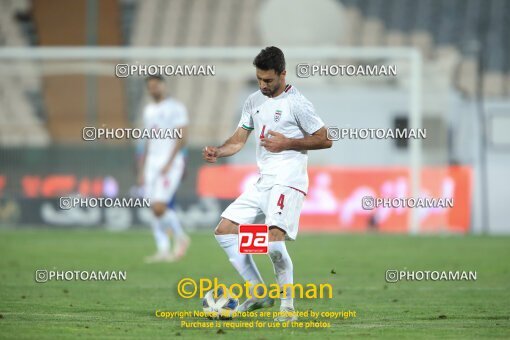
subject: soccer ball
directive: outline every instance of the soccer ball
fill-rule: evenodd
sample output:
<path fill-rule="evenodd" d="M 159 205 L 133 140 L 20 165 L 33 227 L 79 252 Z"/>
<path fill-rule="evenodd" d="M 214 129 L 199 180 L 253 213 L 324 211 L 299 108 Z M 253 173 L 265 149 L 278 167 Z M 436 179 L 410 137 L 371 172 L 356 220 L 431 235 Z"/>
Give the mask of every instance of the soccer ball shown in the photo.
<path fill-rule="evenodd" d="M 239 305 L 239 300 L 230 296 L 225 290 L 219 287 L 216 291 L 212 290 L 208 291 L 204 297 L 202 301 L 203 309 L 205 311 L 209 319 L 232 319 L 233 314 L 237 309 Z"/>

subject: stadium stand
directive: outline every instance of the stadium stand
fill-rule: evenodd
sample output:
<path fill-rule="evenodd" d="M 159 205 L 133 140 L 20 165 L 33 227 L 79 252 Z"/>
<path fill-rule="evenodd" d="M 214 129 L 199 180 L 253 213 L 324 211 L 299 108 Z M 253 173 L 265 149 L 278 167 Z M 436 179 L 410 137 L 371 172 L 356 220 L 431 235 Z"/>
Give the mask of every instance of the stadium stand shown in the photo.
<path fill-rule="evenodd" d="M 50 137 L 44 125 L 43 117 L 38 114 L 37 96 L 40 85 L 40 80 L 35 71 L 34 66 L 28 63 L 19 63 L 15 65 L 1 64 L 3 77 L 0 77 L 0 145 L 7 146 L 45 146 L 49 144 Z M 20 47 L 30 45 L 21 27 L 16 20 L 18 13 L 27 11 L 30 5 L 28 0 L 14 1 L 0 1 L 0 44 L 4 46 Z M 23 73 L 23 77 L 18 76 Z"/>
<path fill-rule="evenodd" d="M 503 19 L 510 16 L 510 4 L 503 0 L 451 0 L 447 1 L 425 0 L 417 2 L 406 0 L 339 0 L 344 7 L 346 26 L 341 42 L 347 46 L 414 46 L 421 50 L 426 60 L 425 81 L 437 83 L 444 87 L 453 85 L 468 97 L 473 97 L 476 92 L 478 48 L 487 48 L 491 50 L 490 57 L 484 60 L 484 95 L 495 98 L 508 96 L 510 89 L 510 76 L 509 71 L 510 49 Z M 225 0 L 203 2 L 198 0 L 178 0 L 166 1 L 157 0 L 138 3 L 132 31 L 131 44 L 137 46 L 220 46 L 259 45 L 261 40 L 257 31 L 256 12 L 260 3 L 253 1 L 239 1 L 233 5 Z M 196 137 L 195 142 L 198 146 L 209 140 L 217 141 L 230 129 L 236 113 L 237 98 L 241 85 L 216 79 L 202 79 L 192 90 L 190 81 L 186 79 L 174 79 L 170 85 L 173 94 L 188 106 L 192 121 L 191 132 Z M 480 46 L 480 30 L 486 30 L 487 46 Z M 197 101 L 193 94 L 198 92 L 202 94 Z M 132 1 L 126 1 L 124 6 L 132 6 Z M 213 122 L 219 129 L 209 129 Z M 194 119 L 200 111 L 200 121 Z M 227 100 L 218 100 L 219 95 Z M 209 86 L 209 82 L 214 82 L 215 86 Z"/>
<path fill-rule="evenodd" d="M 252 15 L 256 11 L 257 1 L 251 0 L 232 3 L 227 0 L 210 1 L 190 0 L 182 0 L 164 1 L 157 0 L 153 1 L 138 2 L 137 15 L 134 22 L 131 42 L 132 46 L 237 46 L 246 45 L 251 46 L 260 45 L 256 28 L 256 17 Z M 242 87 L 240 83 L 214 78 L 190 79 L 184 77 L 172 79 L 169 85 L 172 95 L 185 103 L 188 108 L 192 124 L 190 128 L 190 134 L 194 136 L 191 143 L 195 145 L 202 145 L 207 141 L 218 140 L 230 132 L 234 118 L 237 113 L 237 100 Z M 169 60 L 159 60 L 160 64 L 167 64 Z M 210 128 L 214 123 L 215 129 Z M 200 116 L 200 120 L 195 118 Z"/>
<path fill-rule="evenodd" d="M 419 1 L 401 0 L 336 0 L 342 4 L 345 14 L 345 28 L 339 40 L 346 46 L 415 46 L 421 50 L 426 60 L 425 81 L 438 82 L 442 87 L 457 88 L 468 98 L 476 95 L 478 57 L 482 53 L 484 94 L 490 98 L 504 98 L 510 96 L 510 53 L 509 26 L 503 23 L 510 15 L 510 2 L 503 0 L 423 0 Z M 198 0 L 108 0 L 99 2 L 99 19 L 97 45 L 162 46 L 258 46 L 262 44 L 258 28 L 257 12 L 261 2 L 254 0 L 239 1 L 217 0 L 206 1 Z M 0 95 L 1 143 L 43 145 L 49 142 L 49 136 L 56 141 L 65 142 L 80 137 L 75 131 L 87 121 L 86 105 L 73 105 L 73 101 L 86 104 L 86 77 L 82 75 L 65 76 L 38 76 L 33 65 L 22 69 L 29 74 L 20 81 L 0 79 Z M 7 46 L 19 46 L 86 45 L 85 1 L 45 0 L 0 1 L 0 43 Z M 239 95 L 244 83 L 216 77 L 190 80 L 182 77 L 172 79 L 169 85 L 172 95 L 185 103 L 190 113 L 191 123 L 190 132 L 195 137 L 191 145 L 201 145 L 209 141 L 218 141 L 230 131 L 237 113 Z M 116 79 L 97 77 L 97 119 L 112 127 L 130 126 L 138 119 L 144 98 L 141 80 L 130 80 L 123 85 Z M 74 85 L 81 95 L 72 97 L 64 96 Z M 74 112 L 73 120 L 67 119 L 66 110 L 78 108 L 84 112 Z M 106 87 L 110 89 L 108 98 L 99 90 Z M 60 30 L 65 16 L 66 31 Z M 13 109 L 21 114 L 12 115 Z M 19 13 L 32 13 L 27 17 Z M 213 123 L 216 129 L 209 128 Z"/>
<path fill-rule="evenodd" d="M 346 31 L 351 36 L 344 39 L 353 46 L 417 46 L 429 62 L 442 62 L 453 54 L 458 56 L 458 71 L 447 75 L 453 84 L 470 96 L 475 95 L 476 85 L 476 60 L 478 49 L 490 51 L 483 60 L 484 72 L 484 94 L 493 97 L 502 97 L 510 95 L 510 43 L 508 39 L 508 25 L 504 25 L 504 20 L 510 16 L 510 2 L 503 0 L 450 0 L 446 1 L 432 0 L 409 1 L 405 0 L 390 0 L 382 2 L 377 0 L 339 0 L 346 8 L 350 29 Z M 485 46 L 480 45 L 482 41 L 486 42 Z"/>
<path fill-rule="evenodd" d="M 83 126 L 96 125 L 91 119 L 90 111 L 99 123 L 109 127 L 125 127 L 130 126 L 126 109 L 124 87 L 121 80 L 110 76 L 95 76 L 69 73 L 65 75 L 51 74 L 43 76 L 43 96 L 48 114 L 47 119 L 47 125 L 52 137 L 59 142 L 67 142 L 80 141 Z M 86 19 L 86 1 L 44 0 L 35 0 L 32 7 L 33 16 L 38 37 L 38 46 L 82 46 L 87 44 Z M 98 19 L 96 43 L 100 46 L 122 45 L 121 30 L 121 15 L 119 3 L 115 0 L 98 1 L 97 15 Z M 61 13 L 65 13 L 65 31 L 62 30 L 62 17 Z M 44 66 L 49 66 L 52 62 L 44 62 Z"/>

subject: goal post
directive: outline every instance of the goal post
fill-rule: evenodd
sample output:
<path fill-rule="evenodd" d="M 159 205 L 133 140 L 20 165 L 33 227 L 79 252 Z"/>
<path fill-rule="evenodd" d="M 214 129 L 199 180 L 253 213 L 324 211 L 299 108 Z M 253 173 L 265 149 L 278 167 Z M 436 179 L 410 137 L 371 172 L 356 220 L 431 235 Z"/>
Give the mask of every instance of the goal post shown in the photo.
<path fill-rule="evenodd" d="M 215 61 L 220 60 L 226 63 L 233 63 L 238 61 L 251 62 L 256 54 L 260 51 L 260 47 L 6 47 L 0 49 L 0 59 L 3 65 L 1 73 L 18 72 L 14 70 L 10 70 L 8 66 L 10 62 L 43 62 L 84 63 L 77 66 L 68 65 L 68 70 L 74 70 L 78 68 L 85 74 L 114 75 L 114 70 L 108 66 L 94 64 L 99 61 L 131 63 L 167 60 L 172 62 L 183 61 Z M 297 61 L 334 60 L 342 59 L 349 60 L 377 61 L 385 59 L 405 59 L 410 65 L 408 72 L 409 106 L 409 129 L 422 129 L 422 71 L 423 63 L 420 51 L 416 48 L 400 47 L 345 47 L 325 46 L 312 48 L 308 47 L 282 47 L 289 65 Z M 409 143 L 409 165 L 411 196 L 416 197 L 420 196 L 422 161 L 422 141 L 418 138 L 410 138 Z M 418 209 L 409 209 L 409 230 L 411 234 L 416 234 L 420 231 Z M 233 67 L 229 72 L 236 73 L 242 73 L 234 76 L 247 80 L 253 73 L 250 67 L 239 68 Z M 66 72 L 65 68 L 58 72 Z"/>

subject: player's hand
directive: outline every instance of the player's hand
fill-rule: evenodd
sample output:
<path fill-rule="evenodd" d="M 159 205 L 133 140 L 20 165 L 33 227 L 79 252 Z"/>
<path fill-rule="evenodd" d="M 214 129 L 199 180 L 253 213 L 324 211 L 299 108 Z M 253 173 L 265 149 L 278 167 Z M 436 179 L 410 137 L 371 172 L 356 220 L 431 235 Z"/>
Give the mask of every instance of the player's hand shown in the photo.
<path fill-rule="evenodd" d="M 284 135 L 280 133 L 275 131 L 269 130 L 268 133 L 268 137 L 265 137 L 261 139 L 261 145 L 271 152 L 277 153 L 288 149 L 288 138 L 284 136 Z"/>
<path fill-rule="evenodd" d="M 210 163 L 215 163 L 217 160 L 218 153 L 218 149 L 217 147 L 209 146 L 205 146 L 203 150 L 203 156 L 204 160 Z"/>

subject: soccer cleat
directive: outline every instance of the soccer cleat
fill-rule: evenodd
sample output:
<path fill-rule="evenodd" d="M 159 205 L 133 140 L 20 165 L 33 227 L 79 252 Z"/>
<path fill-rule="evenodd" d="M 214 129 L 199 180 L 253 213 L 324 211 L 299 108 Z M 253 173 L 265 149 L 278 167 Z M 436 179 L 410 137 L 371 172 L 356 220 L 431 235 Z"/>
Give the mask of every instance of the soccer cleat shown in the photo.
<path fill-rule="evenodd" d="M 159 252 L 153 255 L 145 258 L 145 263 L 149 263 L 168 262 L 175 262 L 175 258 L 172 254 L 164 252 Z"/>
<path fill-rule="evenodd" d="M 298 318 L 296 314 L 294 309 L 292 308 L 285 307 L 280 309 L 280 315 L 274 319 L 274 321 L 279 322 L 288 322 L 297 321 Z"/>
<path fill-rule="evenodd" d="M 248 299 L 242 304 L 238 307 L 238 311 L 242 312 L 245 311 L 252 311 L 263 308 L 269 308 L 273 306 L 274 304 L 274 299 L 267 297 L 262 299 L 252 298 Z"/>

